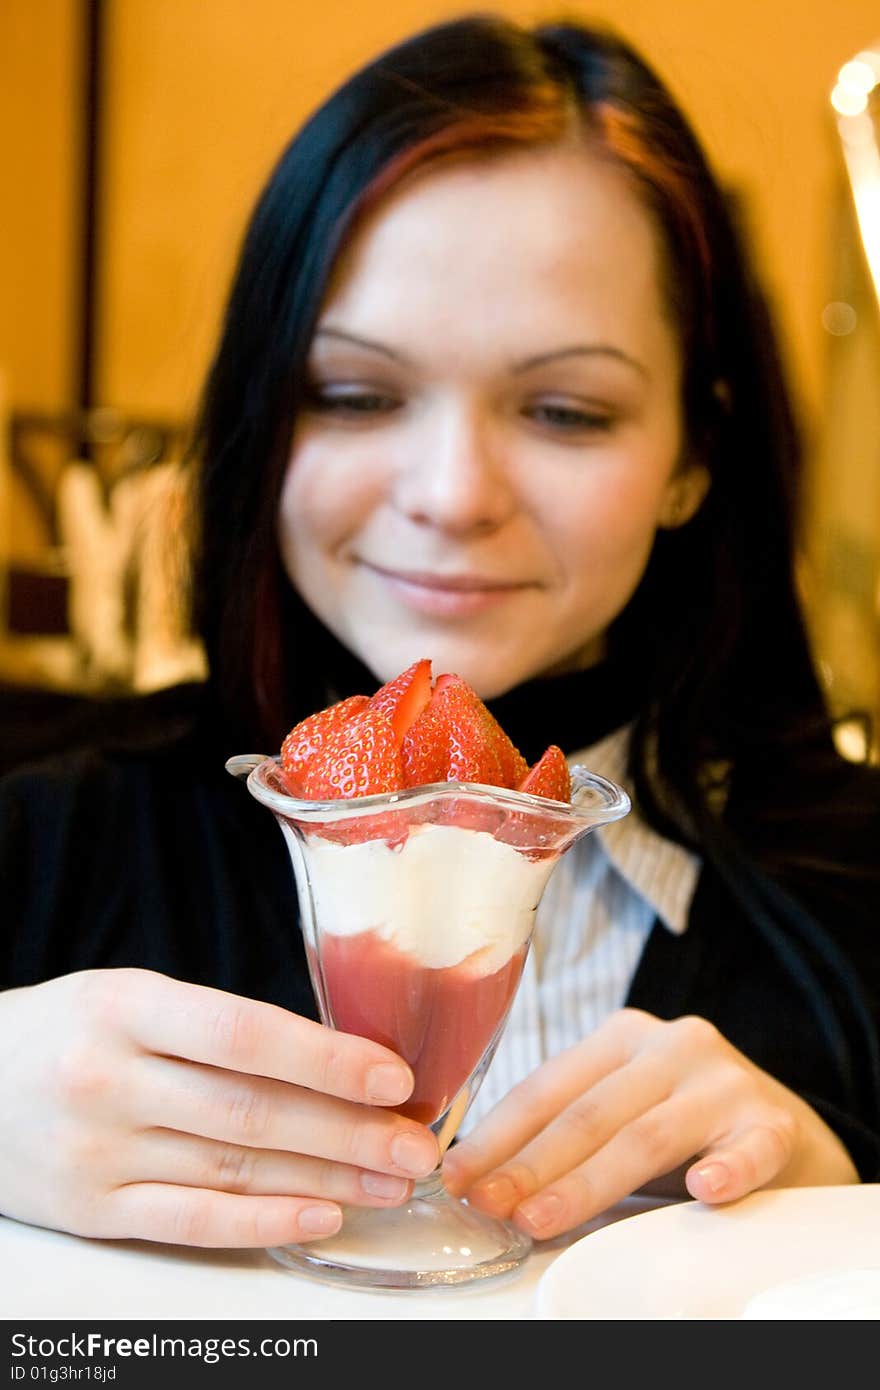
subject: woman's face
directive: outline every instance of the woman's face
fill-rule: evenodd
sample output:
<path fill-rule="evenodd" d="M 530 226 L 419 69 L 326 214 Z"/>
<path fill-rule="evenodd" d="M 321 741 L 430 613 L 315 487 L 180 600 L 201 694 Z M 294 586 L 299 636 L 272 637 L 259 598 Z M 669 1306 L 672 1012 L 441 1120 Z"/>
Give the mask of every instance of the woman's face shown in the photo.
<path fill-rule="evenodd" d="M 280 504 L 279 539 L 285 570 L 307 605 L 383 682 L 421 657 L 431 657 L 435 672 L 457 671 L 488 699 L 537 674 L 585 665 L 599 658 L 608 626 L 626 605 L 644 571 L 658 526 L 680 524 L 697 509 L 706 484 L 703 469 L 683 459 L 680 349 L 662 294 L 655 226 L 620 171 L 577 146 L 451 164 L 413 176 L 364 222 L 341 259 L 318 323 L 310 356 L 310 397 L 297 424 Z"/>

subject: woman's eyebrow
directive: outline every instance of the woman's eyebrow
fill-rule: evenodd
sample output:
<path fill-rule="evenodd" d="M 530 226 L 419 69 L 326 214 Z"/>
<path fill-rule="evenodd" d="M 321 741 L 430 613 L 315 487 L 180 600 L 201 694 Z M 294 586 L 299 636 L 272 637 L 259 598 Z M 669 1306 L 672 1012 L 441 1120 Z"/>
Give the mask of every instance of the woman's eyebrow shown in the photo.
<path fill-rule="evenodd" d="M 647 367 L 622 349 L 608 344 L 577 344 L 556 349 L 534 356 L 512 365 L 510 371 L 515 374 L 536 368 L 549 362 L 576 356 L 609 356 L 624 363 L 646 378 L 650 376 Z M 379 353 L 405 366 L 414 366 L 412 359 L 378 341 L 329 326 L 322 326 L 315 331 L 315 338 L 325 337 L 344 341 L 367 350 Z"/>
<path fill-rule="evenodd" d="M 598 355 L 609 356 L 626 364 L 645 377 L 650 376 L 647 367 L 637 359 L 621 349 L 611 345 L 599 343 L 600 344 L 579 344 L 549 351 L 529 358 L 512 366 L 511 370 L 516 373 L 532 369 L 552 361 L 575 356 L 593 356 Z"/>
<path fill-rule="evenodd" d="M 345 341 L 362 348 L 380 353 L 403 365 L 412 365 L 411 361 L 404 355 L 375 340 L 359 336 L 340 329 L 324 326 L 317 329 L 314 335 L 316 339 L 320 337 L 328 337 Z"/>

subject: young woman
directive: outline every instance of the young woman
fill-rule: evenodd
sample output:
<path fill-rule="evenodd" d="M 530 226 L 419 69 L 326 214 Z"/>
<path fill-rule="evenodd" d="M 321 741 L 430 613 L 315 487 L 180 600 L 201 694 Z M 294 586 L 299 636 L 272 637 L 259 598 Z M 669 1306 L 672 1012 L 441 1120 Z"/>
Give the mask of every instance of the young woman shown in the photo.
<path fill-rule="evenodd" d="M 394 1111 L 412 1085 L 407 1065 L 385 1049 L 315 1023 L 286 852 L 273 820 L 222 772 L 228 753 L 276 749 L 292 723 L 334 699 L 371 690 L 421 656 L 470 680 L 531 760 L 551 741 L 630 786 L 636 809 L 613 833 L 591 835 L 560 865 L 542 909 L 530 970 L 467 1131 L 445 1158 L 448 1185 L 542 1239 L 572 1229 L 629 1192 L 675 1173 L 681 1193 L 722 1203 L 763 1185 L 846 1183 L 880 1177 L 876 777 L 837 759 L 792 580 L 798 443 L 770 328 L 725 203 L 693 135 L 653 72 L 618 38 L 568 23 L 526 30 L 482 14 L 421 33 L 355 74 L 305 125 L 272 174 L 246 238 L 200 420 L 195 602 L 212 674 L 165 735 L 18 772 L 2 785 L 3 900 L 9 916 L 0 1000 L 1 1209 L 10 1216 L 88 1234 L 250 1247 L 318 1237 L 339 1228 L 342 1203 L 395 1205 L 438 1159 L 433 1135 Z"/>

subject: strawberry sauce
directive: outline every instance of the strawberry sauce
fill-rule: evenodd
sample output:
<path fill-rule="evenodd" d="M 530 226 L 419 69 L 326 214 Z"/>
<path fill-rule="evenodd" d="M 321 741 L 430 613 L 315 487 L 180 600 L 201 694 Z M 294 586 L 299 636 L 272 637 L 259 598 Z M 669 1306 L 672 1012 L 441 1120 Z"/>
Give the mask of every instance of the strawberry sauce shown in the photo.
<path fill-rule="evenodd" d="M 472 956 L 452 967 L 430 968 L 396 949 L 371 931 L 348 935 L 323 934 L 321 956 L 326 995 L 333 1023 L 339 1030 L 363 1036 L 389 1047 L 408 1062 L 415 1076 L 414 1092 L 399 1112 L 429 1125 L 441 1116 L 473 1072 L 507 1010 L 519 980 L 526 953 L 524 945 L 497 972 L 481 976 Z"/>

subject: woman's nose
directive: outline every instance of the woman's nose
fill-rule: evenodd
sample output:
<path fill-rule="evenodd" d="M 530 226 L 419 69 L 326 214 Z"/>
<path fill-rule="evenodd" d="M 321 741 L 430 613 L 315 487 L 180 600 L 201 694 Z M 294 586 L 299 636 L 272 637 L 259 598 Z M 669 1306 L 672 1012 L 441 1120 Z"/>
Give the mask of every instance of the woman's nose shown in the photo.
<path fill-rule="evenodd" d="M 405 458 L 396 479 L 394 503 L 413 521 L 459 536 L 485 533 L 500 527 L 516 508 L 515 496 L 503 457 L 497 428 L 476 409 L 452 408 L 431 413 L 423 421 L 418 437 L 407 441 Z"/>

